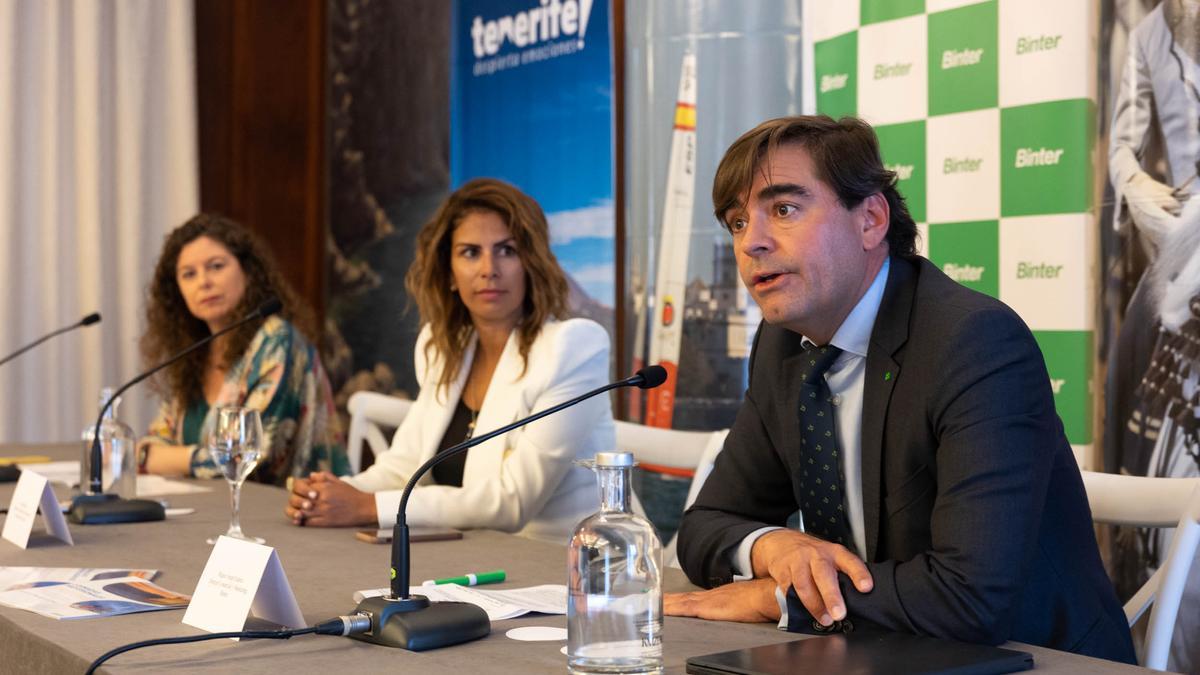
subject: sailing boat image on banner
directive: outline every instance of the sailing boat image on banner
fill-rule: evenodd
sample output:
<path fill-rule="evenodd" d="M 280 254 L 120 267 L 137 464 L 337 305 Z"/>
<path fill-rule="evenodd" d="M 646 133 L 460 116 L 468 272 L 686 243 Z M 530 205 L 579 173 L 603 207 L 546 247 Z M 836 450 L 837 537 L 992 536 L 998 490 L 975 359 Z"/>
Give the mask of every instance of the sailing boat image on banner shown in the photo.
<path fill-rule="evenodd" d="M 678 98 L 675 110 L 668 176 L 665 197 L 655 289 L 649 362 L 662 364 L 669 376 L 663 385 L 649 391 L 645 422 L 648 426 L 671 428 L 678 377 L 678 366 L 682 333 L 687 267 L 690 249 L 695 186 L 696 140 L 696 56 L 689 52 L 683 56 Z"/>

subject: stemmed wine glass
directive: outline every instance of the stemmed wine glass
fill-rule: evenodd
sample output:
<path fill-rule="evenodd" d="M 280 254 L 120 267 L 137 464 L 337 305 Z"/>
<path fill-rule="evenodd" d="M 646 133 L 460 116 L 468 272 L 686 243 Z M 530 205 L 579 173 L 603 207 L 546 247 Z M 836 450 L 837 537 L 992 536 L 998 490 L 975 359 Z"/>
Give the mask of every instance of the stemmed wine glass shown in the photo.
<path fill-rule="evenodd" d="M 225 536 L 264 544 L 264 539 L 244 534 L 239 524 L 239 509 L 241 488 L 244 481 L 255 468 L 260 458 L 263 433 L 259 412 L 250 408 L 234 406 L 222 406 L 217 409 L 215 425 L 209 437 L 210 453 L 214 461 L 221 469 L 230 486 L 231 494 L 231 521 Z M 209 544 L 215 544 L 216 536 L 207 540 Z"/>

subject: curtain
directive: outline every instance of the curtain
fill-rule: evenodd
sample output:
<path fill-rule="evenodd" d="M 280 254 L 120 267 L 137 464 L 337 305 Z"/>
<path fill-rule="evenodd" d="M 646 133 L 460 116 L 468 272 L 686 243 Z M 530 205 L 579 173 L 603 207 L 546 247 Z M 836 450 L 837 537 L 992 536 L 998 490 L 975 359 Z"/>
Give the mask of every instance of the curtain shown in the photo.
<path fill-rule="evenodd" d="M 81 429 L 94 421 L 101 386 L 117 386 L 141 370 L 136 344 L 144 323 L 144 292 L 165 233 L 194 213 L 199 205 L 192 0 L 0 0 L 0 355 L 97 310 L 103 322 L 56 338 L 0 368 L 0 442 L 57 442 L 78 439 Z M 151 396 L 143 385 L 125 397 L 119 416 L 140 434 L 151 417 Z"/>

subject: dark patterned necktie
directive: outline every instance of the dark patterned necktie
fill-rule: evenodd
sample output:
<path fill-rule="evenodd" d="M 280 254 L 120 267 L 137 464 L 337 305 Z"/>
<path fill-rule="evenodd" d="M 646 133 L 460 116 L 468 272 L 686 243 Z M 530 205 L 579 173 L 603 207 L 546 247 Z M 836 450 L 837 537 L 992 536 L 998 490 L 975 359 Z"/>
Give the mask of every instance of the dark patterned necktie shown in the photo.
<path fill-rule="evenodd" d="M 852 549 L 852 537 L 845 508 L 842 462 L 837 442 L 832 394 L 823 376 L 842 351 L 834 346 L 817 347 L 810 344 L 803 355 L 804 366 L 800 400 L 800 471 L 801 507 L 805 532 Z"/>

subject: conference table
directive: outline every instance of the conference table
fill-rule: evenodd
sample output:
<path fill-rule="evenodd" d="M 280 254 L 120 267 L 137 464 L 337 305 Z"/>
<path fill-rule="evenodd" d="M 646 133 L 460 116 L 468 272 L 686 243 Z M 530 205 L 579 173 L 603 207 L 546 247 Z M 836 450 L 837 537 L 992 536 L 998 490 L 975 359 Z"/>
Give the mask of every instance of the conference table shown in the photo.
<path fill-rule="evenodd" d="M 125 653 L 106 663 L 101 673 L 185 673 L 276 672 L 293 674 L 341 672 L 488 673 L 550 673 L 566 671 L 565 641 L 522 642 L 506 637 L 507 630 L 523 626 L 566 627 L 565 616 L 535 614 L 492 623 L 491 635 L 477 641 L 426 652 L 409 652 L 339 637 L 307 635 L 285 640 L 234 641 L 221 639 L 189 644 L 156 646 Z M 74 547 L 36 534 L 26 551 L 0 539 L 0 566 L 145 568 L 161 570 L 155 582 L 169 590 L 192 594 L 212 549 L 205 539 L 224 532 L 229 520 L 229 491 L 225 481 L 202 481 L 212 491 L 165 497 L 171 507 L 193 507 L 196 512 L 159 522 L 117 525 L 71 525 Z M 305 618 L 311 624 L 354 610 L 354 591 L 387 586 L 390 546 L 358 541 L 352 529 L 294 527 L 283 517 L 284 490 L 248 482 L 242 490 L 241 523 L 245 533 L 262 537 L 275 549 Z M 103 618 L 59 621 L 21 610 L 0 606 L 0 673 L 82 673 L 90 662 L 113 647 L 145 639 L 202 634 L 200 630 L 181 623 L 182 609 Z M 412 547 L 412 577 L 414 581 L 503 568 L 508 580 L 488 588 L 518 588 L 566 581 L 566 545 L 534 541 L 499 532 L 480 530 L 466 532 L 461 540 L 415 543 Z M 662 631 L 666 672 L 683 673 L 687 657 L 797 639 L 769 624 L 740 624 L 667 617 Z M 1140 668 L 1012 642 L 1006 646 L 1031 652 L 1038 671 L 1109 673 L 1136 672 Z M 34 445 L 0 444 L 0 456 L 43 455 L 56 459 L 76 459 L 78 444 Z M 680 570 L 667 569 L 664 586 L 667 591 L 694 590 Z M 8 506 L 16 483 L 0 483 L 0 506 Z M 69 498 L 69 491 L 61 485 L 55 487 L 59 499 Z"/>

